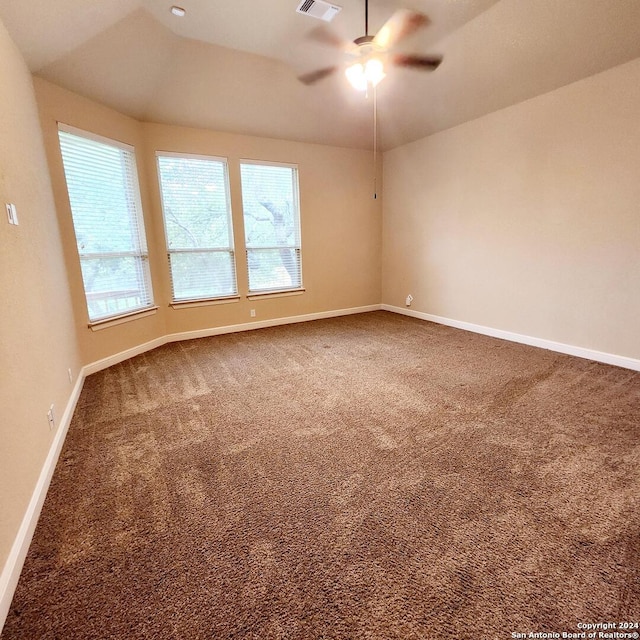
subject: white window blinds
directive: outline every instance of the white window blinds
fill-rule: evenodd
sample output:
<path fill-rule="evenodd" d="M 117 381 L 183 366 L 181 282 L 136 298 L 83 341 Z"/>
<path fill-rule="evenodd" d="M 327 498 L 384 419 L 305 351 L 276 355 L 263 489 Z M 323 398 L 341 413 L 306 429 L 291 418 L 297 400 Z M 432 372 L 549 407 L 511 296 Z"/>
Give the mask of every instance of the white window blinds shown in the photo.
<path fill-rule="evenodd" d="M 153 300 L 134 151 L 132 147 L 60 125 L 59 137 L 88 310 L 89 318 L 92 322 L 126 314 L 152 306 Z"/>
<path fill-rule="evenodd" d="M 189 156 L 178 154 L 158 154 L 158 164 L 168 253 L 171 275 L 174 302 L 181 302 L 229 297 L 237 294 L 237 288 L 229 195 L 227 161 L 219 158 Z"/>
<path fill-rule="evenodd" d="M 300 223 L 299 218 L 298 174 L 296 166 L 242 161 L 241 166 L 241 178 L 245 235 L 249 280 L 249 291 L 254 293 L 302 288 Z"/>

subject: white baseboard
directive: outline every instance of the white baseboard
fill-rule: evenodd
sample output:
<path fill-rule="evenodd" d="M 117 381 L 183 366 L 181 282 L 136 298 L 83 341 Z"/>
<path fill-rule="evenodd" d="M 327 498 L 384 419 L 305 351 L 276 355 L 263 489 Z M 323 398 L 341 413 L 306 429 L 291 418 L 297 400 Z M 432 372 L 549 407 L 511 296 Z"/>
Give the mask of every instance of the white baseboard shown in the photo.
<path fill-rule="evenodd" d="M 384 310 L 472 332 L 541 348 L 561 353 L 625 368 L 640 371 L 640 360 L 590 349 L 525 335 L 434 315 L 405 308 L 384 304 L 380 306 Z"/>
<path fill-rule="evenodd" d="M 84 366 L 82 371 L 85 377 L 119 363 L 140 354 L 168 343 L 167 336 L 161 336 L 145 343 L 136 346 L 107 357 Z"/>
<path fill-rule="evenodd" d="M 83 368 L 83 372 L 86 376 L 150 350 L 171 342 L 186 340 L 264 328 L 355 314 L 379 310 L 382 309 L 380 304 L 326 311 L 302 315 L 277 318 L 225 326 L 208 328 L 192 331 L 168 334 L 89 364 Z"/>
<path fill-rule="evenodd" d="M 75 408 L 83 386 L 85 376 L 82 371 L 78 377 L 59 423 L 58 427 L 21 524 L 0 576 L 0 632 L 1 632 L 10 608 L 11 603 L 22 569 L 40 514 Z"/>
<path fill-rule="evenodd" d="M 230 325 L 174 334 L 166 335 L 166 342 L 172 342 L 205 337 L 258 329 L 330 318 L 381 310 L 381 305 L 377 304 L 360 307 L 335 310 L 295 316 L 284 317 L 234 325 Z"/>

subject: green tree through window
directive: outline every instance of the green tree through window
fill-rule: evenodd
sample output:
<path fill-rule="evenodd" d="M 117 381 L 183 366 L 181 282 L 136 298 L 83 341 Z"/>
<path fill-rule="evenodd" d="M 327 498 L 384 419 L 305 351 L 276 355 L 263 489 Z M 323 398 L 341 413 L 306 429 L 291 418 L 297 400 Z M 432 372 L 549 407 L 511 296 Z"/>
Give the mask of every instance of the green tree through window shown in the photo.
<path fill-rule="evenodd" d="M 250 292 L 260 292 L 296 289 L 302 287 L 298 184 L 297 168 L 293 166 L 251 162 L 241 162 L 241 173 L 244 222 Z"/>
<path fill-rule="evenodd" d="M 228 189 L 227 163 L 222 158 L 198 157 L 177 154 L 157 154 L 168 255 L 170 266 L 174 302 L 211 299 L 236 295 L 237 289 L 231 220 Z"/>
<path fill-rule="evenodd" d="M 87 304 L 89 319 L 93 322 L 150 307 L 153 302 L 134 151 L 132 147 L 60 125 L 59 138 Z"/>

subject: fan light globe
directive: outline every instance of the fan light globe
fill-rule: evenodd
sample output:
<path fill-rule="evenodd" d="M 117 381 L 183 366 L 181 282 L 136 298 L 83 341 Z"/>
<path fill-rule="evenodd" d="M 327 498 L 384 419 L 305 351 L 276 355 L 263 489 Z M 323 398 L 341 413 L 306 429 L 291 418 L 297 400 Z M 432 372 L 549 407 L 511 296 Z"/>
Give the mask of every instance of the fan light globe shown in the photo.
<path fill-rule="evenodd" d="M 376 86 L 386 75 L 382 61 L 376 58 L 371 58 L 366 62 L 364 74 L 367 80 L 371 85 Z"/>
<path fill-rule="evenodd" d="M 344 73 L 351 85 L 358 91 L 366 91 L 368 86 L 375 86 L 386 76 L 383 63 L 378 58 L 370 58 L 364 65 L 361 63 L 355 63 L 347 68 Z"/>
<path fill-rule="evenodd" d="M 367 87 L 367 79 L 365 75 L 365 71 L 363 65 L 359 63 L 355 63 L 345 70 L 345 74 L 352 87 L 359 91 L 366 91 Z"/>

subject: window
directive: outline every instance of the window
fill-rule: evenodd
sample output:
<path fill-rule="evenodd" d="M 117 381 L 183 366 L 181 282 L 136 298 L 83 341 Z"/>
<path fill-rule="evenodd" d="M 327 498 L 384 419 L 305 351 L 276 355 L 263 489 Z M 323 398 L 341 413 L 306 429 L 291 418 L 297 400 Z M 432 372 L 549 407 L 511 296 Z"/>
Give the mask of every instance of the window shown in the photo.
<path fill-rule="evenodd" d="M 243 161 L 241 165 L 241 175 L 245 236 L 249 278 L 249 292 L 256 293 L 302 288 L 298 182 L 297 166 Z"/>
<path fill-rule="evenodd" d="M 94 322 L 150 308 L 153 303 L 135 157 L 133 147 L 60 125 L 59 137 L 90 322 Z"/>
<path fill-rule="evenodd" d="M 174 302 L 184 302 L 237 296 L 237 288 L 230 209 L 227 164 L 225 159 L 164 153 L 157 155 L 168 253 Z"/>

